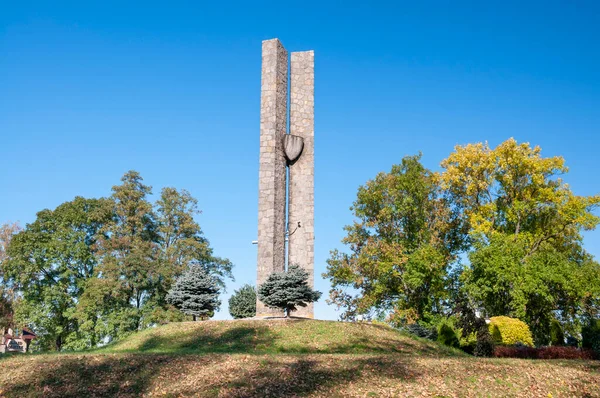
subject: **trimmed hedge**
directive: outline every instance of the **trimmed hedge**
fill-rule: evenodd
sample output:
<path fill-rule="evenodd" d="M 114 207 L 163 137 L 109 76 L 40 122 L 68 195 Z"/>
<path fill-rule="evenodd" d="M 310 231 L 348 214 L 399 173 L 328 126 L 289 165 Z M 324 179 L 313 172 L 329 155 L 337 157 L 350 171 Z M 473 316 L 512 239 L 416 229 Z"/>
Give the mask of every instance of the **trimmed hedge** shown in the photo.
<path fill-rule="evenodd" d="M 495 343 L 499 345 L 508 345 L 510 346 L 519 343 L 533 347 L 533 338 L 529 327 L 523 322 L 521 320 L 504 316 L 498 316 L 490 318 L 489 330 Z"/>
<path fill-rule="evenodd" d="M 574 347 L 556 346 L 543 347 L 537 348 L 525 346 L 496 346 L 494 352 L 494 357 L 505 358 L 540 359 L 581 359 L 588 360 L 597 359 L 598 355 L 591 350 L 579 349 Z"/>

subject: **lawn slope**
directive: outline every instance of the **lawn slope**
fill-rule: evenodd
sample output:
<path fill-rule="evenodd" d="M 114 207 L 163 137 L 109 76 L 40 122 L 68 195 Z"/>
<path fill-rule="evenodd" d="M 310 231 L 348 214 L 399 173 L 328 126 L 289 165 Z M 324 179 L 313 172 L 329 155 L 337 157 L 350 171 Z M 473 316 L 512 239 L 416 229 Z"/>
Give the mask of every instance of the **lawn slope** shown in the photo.
<path fill-rule="evenodd" d="M 558 397 L 563 396 L 600 397 L 600 361 L 539 361 L 473 358 L 430 342 L 412 338 L 385 326 L 316 321 L 212 321 L 206 322 L 171 324 L 142 332 L 95 352 L 74 354 L 14 356 L 0 360 L 0 396 L 13 397 L 111 397 L 163 396 L 238 397 L 281 397 L 308 396 L 322 397 L 409 396 L 499 396 Z"/>

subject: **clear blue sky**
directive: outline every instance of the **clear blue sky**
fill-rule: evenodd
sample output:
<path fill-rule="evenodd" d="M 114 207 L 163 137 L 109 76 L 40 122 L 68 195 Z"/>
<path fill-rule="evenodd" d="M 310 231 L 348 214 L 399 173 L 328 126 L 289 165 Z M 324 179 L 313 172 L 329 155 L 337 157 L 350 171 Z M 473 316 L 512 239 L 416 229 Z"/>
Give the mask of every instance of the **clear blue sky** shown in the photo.
<path fill-rule="evenodd" d="M 455 145 L 488 140 L 493 146 L 510 137 L 542 146 L 544 155 L 563 155 L 572 169 L 566 179 L 578 195 L 600 193 L 600 4 L 593 1 L 504 1 L 488 7 L 488 2 L 346 2 L 179 2 L 88 1 L 2 2 L 0 18 L 0 221 L 32 222 L 37 211 L 59 205 L 77 195 L 92 197 L 107 196 L 126 170 L 137 169 L 157 193 L 165 185 L 188 189 L 199 201 L 203 213 L 198 219 L 218 255 L 229 257 L 235 264 L 236 282 L 229 285 L 229 291 L 255 279 L 257 212 L 261 40 L 279 37 L 289 51 L 315 49 L 316 72 L 316 287 L 327 295 L 328 283 L 320 278 L 329 250 L 340 246 L 344 225 L 352 221 L 349 210 L 358 186 L 408 155 L 422 151 L 425 165 L 436 170 Z M 600 256 L 600 230 L 586 234 L 586 249 Z M 323 301 L 315 307 L 318 318 L 335 319 L 338 314 Z M 227 317 L 226 295 L 220 317 Z"/>

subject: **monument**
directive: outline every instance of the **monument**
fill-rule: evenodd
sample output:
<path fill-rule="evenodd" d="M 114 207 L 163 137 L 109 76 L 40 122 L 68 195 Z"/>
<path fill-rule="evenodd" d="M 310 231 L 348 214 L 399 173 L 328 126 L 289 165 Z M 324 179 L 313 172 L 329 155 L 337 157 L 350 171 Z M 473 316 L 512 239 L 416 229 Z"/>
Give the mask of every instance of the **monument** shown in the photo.
<path fill-rule="evenodd" d="M 308 271 L 310 275 L 309 283 L 312 289 L 314 282 L 314 51 L 292 52 L 288 69 L 288 53 L 277 38 L 262 42 L 259 183 L 257 286 L 263 283 L 271 273 L 285 271 L 287 253 L 287 264 L 297 264 Z M 270 309 L 257 299 L 256 316 L 261 317 L 284 315 L 280 310 Z M 313 303 L 291 314 L 295 316 L 313 318 Z M 289 126 L 288 121 L 288 77 L 289 81 Z"/>

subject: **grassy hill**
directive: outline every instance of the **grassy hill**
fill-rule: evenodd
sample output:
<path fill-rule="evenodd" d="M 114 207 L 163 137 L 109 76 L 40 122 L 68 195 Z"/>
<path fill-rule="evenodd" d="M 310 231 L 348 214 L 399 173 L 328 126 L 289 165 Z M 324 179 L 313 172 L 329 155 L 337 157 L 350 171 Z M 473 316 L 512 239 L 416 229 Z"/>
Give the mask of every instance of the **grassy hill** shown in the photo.
<path fill-rule="evenodd" d="M 240 320 L 235 321 L 186 322 L 174 323 L 160 327 L 146 330 L 100 350 L 101 352 L 120 353 L 168 353 L 191 354 L 224 353 L 268 354 L 285 353 L 295 354 L 318 353 L 336 354 L 343 353 L 402 353 L 416 355 L 462 355 L 461 351 L 448 348 L 424 339 L 417 339 L 386 326 L 363 323 L 347 323 L 326 321 L 300 320 Z"/>
<path fill-rule="evenodd" d="M 288 321 L 220 321 L 176 323 L 144 331 L 100 350 L 84 353 L 13 356 L 0 359 L 0 396 L 12 397 L 159 396 L 243 397 L 312 396 L 326 397 L 427 396 L 600 396 L 600 361 L 539 361 L 474 358 L 431 342 L 415 338 L 381 325 L 292 320 Z"/>

